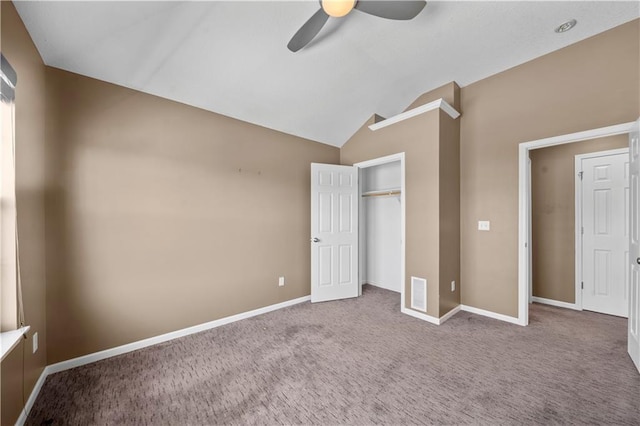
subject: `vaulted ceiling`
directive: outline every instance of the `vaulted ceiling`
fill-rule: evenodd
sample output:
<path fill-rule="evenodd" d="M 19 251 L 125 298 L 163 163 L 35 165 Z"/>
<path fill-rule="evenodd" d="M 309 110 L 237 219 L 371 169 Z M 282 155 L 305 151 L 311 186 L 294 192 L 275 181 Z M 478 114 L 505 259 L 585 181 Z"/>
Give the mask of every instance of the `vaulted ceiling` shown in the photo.
<path fill-rule="evenodd" d="M 55 67 L 138 90 L 302 137 L 337 146 L 342 146 L 373 113 L 389 116 L 402 112 L 418 95 L 452 81 L 464 86 L 639 17 L 640 3 L 603 1 L 457 2 L 429 2 L 423 11 L 412 21 L 392 21 L 354 11 L 343 18 L 331 18 L 313 42 L 297 53 L 290 52 L 285 46 L 296 31 L 320 7 L 317 0 L 304 1 L 126 2 L 70 1 L 15 1 L 16 7 L 46 64 Z M 553 32 L 556 27 L 571 18 L 579 22 L 573 30 L 560 34 Z"/>

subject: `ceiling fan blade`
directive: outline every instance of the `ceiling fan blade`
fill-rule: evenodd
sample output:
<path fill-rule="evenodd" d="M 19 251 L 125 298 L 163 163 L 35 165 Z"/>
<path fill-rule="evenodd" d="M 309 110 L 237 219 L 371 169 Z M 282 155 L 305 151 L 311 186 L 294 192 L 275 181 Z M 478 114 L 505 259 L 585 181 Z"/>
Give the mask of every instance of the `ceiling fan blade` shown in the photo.
<path fill-rule="evenodd" d="M 361 0 L 356 3 L 355 9 L 368 14 L 384 18 L 396 20 L 408 20 L 412 19 L 418 15 L 426 5 L 426 1 L 422 0 L 411 0 L 383 1 L 373 0 L 369 1 L 365 0 Z"/>
<path fill-rule="evenodd" d="M 296 32 L 296 33 L 289 42 L 287 46 L 292 52 L 296 52 L 307 45 L 320 31 L 330 16 L 321 8 Z"/>

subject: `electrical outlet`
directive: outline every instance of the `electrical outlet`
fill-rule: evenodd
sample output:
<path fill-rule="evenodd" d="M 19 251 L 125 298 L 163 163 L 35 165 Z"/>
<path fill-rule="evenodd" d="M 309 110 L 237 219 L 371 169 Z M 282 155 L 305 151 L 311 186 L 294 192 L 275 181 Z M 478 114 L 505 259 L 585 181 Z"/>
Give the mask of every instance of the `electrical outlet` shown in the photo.
<path fill-rule="evenodd" d="M 35 354 L 38 349 L 38 334 L 39 333 L 35 332 L 32 337 L 32 353 L 34 353 Z"/>
<path fill-rule="evenodd" d="M 285 285 L 285 278 L 286 277 L 282 276 L 280 277 L 279 278 L 278 285 L 281 287 Z"/>
<path fill-rule="evenodd" d="M 490 231 L 490 221 L 478 221 L 478 230 L 485 231 Z"/>
<path fill-rule="evenodd" d="M 456 283 L 455 281 L 451 281 L 451 291 L 454 292 L 456 288 Z"/>

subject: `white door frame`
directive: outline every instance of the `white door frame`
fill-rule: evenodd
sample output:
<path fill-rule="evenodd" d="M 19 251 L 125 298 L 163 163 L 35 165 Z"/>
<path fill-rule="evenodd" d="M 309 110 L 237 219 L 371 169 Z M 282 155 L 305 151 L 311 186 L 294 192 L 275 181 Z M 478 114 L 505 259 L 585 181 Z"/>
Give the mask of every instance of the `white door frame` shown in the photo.
<path fill-rule="evenodd" d="M 582 269 L 583 247 L 582 242 L 583 238 L 581 230 L 582 226 L 582 180 L 578 178 L 578 170 L 582 170 L 581 165 L 583 159 L 594 158 L 629 153 L 629 147 L 624 148 L 588 153 L 575 155 L 574 175 L 575 187 L 575 279 L 575 303 L 571 306 L 566 306 L 576 310 L 583 310 L 582 301 Z"/>
<path fill-rule="evenodd" d="M 360 217 L 359 224 L 360 244 L 362 240 L 364 222 L 362 215 L 364 211 L 362 198 L 363 188 L 363 179 L 361 179 L 362 169 L 398 161 L 400 162 L 400 172 L 401 176 L 400 189 L 400 200 L 401 240 L 400 268 L 401 290 L 401 311 L 405 306 L 405 277 L 406 262 L 405 259 L 406 235 L 406 228 L 405 224 L 406 216 L 405 202 L 406 198 L 405 175 L 405 152 L 400 153 L 394 154 L 361 162 L 353 164 L 358 169 L 359 177 L 359 201 Z M 364 261 L 363 256 L 365 251 L 360 249 L 359 256 L 359 277 L 362 277 Z M 361 295 L 362 289 L 362 280 L 359 278 L 359 295 Z"/>
<path fill-rule="evenodd" d="M 529 324 L 529 304 L 530 270 L 531 266 L 529 259 L 530 245 L 529 234 L 531 225 L 530 218 L 531 205 L 529 201 L 531 186 L 528 177 L 530 172 L 529 159 L 529 151 L 533 149 L 584 141 L 604 137 L 631 133 L 636 121 L 616 125 L 569 134 L 525 142 L 519 144 L 519 219 L 518 242 L 518 315 L 517 324 L 524 326 Z"/>

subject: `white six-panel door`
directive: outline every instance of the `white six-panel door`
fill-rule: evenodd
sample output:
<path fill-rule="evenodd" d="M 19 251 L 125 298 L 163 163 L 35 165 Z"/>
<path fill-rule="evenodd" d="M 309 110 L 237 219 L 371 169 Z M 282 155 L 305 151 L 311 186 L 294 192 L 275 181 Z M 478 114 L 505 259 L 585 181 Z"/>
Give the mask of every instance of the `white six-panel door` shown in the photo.
<path fill-rule="evenodd" d="M 629 221 L 629 153 L 624 153 L 582 159 L 583 178 L 582 182 L 583 270 L 582 276 L 583 280 L 582 303 L 583 309 L 608 314 L 627 317 L 629 306 L 628 295 Z"/>
<path fill-rule="evenodd" d="M 640 143 L 639 139 L 640 133 L 640 120 L 638 120 L 633 131 L 629 134 L 630 144 L 630 164 L 629 168 L 630 182 L 630 230 L 629 259 L 631 266 L 626 270 L 630 270 L 630 277 L 628 335 L 628 351 L 639 372 L 640 370 Z"/>
<path fill-rule="evenodd" d="M 358 172 L 355 167 L 312 163 L 311 168 L 311 302 L 317 302 L 347 298 L 358 296 L 358 266 L 359 262 L 358 251 Z"/>

